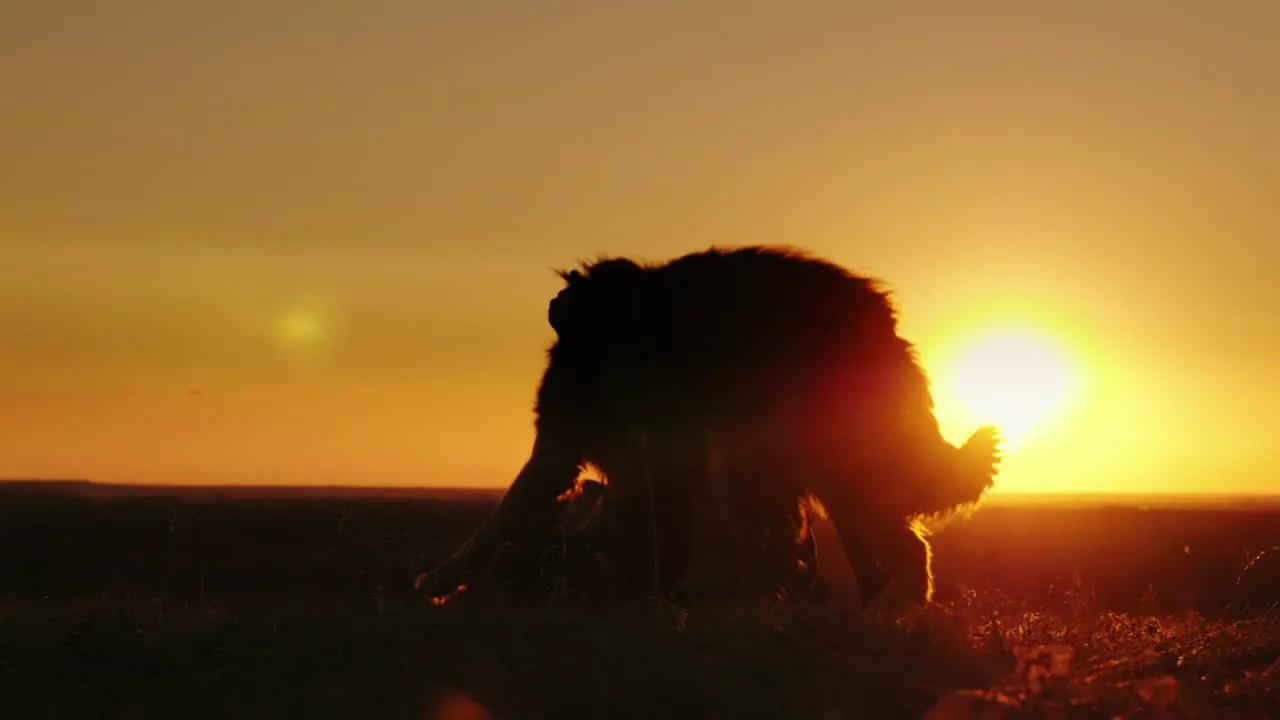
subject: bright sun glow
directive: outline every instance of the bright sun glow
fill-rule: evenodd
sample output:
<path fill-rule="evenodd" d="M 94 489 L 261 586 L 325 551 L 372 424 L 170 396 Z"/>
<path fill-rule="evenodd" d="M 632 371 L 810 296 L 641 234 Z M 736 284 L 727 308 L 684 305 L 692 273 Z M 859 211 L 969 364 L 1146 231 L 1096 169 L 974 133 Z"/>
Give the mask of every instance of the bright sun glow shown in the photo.
<path fill-rule="evenodd" d="M 1015 449 L 1029 432 L 1060 415 L 1073 400 L 1077 387 L 1077 379 L 1063 352 L 1047 339 L 1025 331 L 1007 331 L 984 335 L 962 348 L 945 371 L 949 394 L 970 422 L 996 425 L 1000 428 L 1004 449 Z"/>

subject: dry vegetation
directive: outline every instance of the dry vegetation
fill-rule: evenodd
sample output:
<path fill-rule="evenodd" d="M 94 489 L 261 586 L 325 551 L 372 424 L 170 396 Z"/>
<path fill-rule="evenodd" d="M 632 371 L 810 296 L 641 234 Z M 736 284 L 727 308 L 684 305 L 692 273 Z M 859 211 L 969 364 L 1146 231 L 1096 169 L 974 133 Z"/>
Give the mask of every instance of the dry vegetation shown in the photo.
<path fill-rule="evenodd" d="M 180 505 L 134 501 L 111 508 L 97 501 L 79 506 L 29 504 L 0 510 L 0 571 L 0 718 L 258 718 L 570 718 L 733 717 L 737 718 L 972 717 L 1280 717 L 1280 618 L 1275 610 L 1245 618 L 1229 612 L 1164 609 L 1150 591 L 1130 608 L 1099 604 L 1097 590 L 1086 581 L 1069 583 L 1052 601 L 958 588 L 942 603 L 899 618 L 849 611 L 837 600 L 821 608 L 772 611 L 709 607 L 687 615 L 669 607 L 627 607 L 587 614 L 556 605 L 499 611 L 451 605 L 433 608 L 397 590 L 425 558 L 409 552 L 414 547 L 446 548 L 484 509 L 470 508 L 416 536 L 409 532 L 443 505 L 333 502 L 308 509 L 301 503 Z M 46 554 L 64 562 L 35 565 Z"/>
<path fill-rule="evenodd" d="M 0 715 L 13 718 L 76 717 L 430 717 L 432 704 L 461 693 L 498 717 L 525 718 L 706 716 L 780 718 L 922 717 L 1176 717 L 1280 717 L 1280 621 L 1274 617 L 1210 622 L 1193 612 L 1160 618 L 1087 609 L 1062 617 L 1020 611 L 1006 600 L 975 597 L 894 620 L 831 609 L 768 613 L 721 609 L 694 616 L 656 616 L 651 608 L 620 609 L 607 615 L 579 616 L 544 611 L 495 613 L 391 604 L 379 608 L 231 611 L 217 604 L 172 607 L 158 599 L 97 597 L 57 606 L 8 604 L 0 618 Z"/>

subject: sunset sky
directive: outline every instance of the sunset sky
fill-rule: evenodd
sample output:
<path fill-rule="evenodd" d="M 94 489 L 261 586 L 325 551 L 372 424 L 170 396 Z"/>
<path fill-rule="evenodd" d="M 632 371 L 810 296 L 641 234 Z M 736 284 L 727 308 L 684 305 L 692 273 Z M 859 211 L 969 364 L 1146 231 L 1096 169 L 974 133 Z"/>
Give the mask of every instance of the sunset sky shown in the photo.
<path fill-rule="evenodd" d="M 127 482 L 506 485 L 532 444 L 532 397 L 552 335 L 544 313 L 560 282 L 551 269 L 607 253 L 663 259 L 716 244 L 792 243 L 889 282 L 932 374 L 946 434 L 958 442 L 974 428 L 945 379 L 960 348 L 1004 327 L 1018 327 L 1054 342 L 1077 379 L 1067 408 L 1029 433 L 1007 462 L 1000 490 L 1278 492 L 1280 306 L 1280 4 L 1251 1 L 1160 1 L 696 3 L 659 0 L 502 2 L 231 0 L 198 4 L 160 0 L 19 0 L 0 11 L 0 476 L 80 477 Z"/>

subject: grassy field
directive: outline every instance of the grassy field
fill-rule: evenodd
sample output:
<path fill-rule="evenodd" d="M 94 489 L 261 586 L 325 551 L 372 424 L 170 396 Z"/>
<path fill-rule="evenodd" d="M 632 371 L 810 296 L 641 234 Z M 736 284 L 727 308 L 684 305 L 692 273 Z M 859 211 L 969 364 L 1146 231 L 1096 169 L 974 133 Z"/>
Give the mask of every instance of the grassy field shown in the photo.
<path fill-rule="evenodd" d="M 555 605 L 503 610 L 428 606 L 407 592 L 412 575 L 451 549 L 485 513 L 491 500 L 357 497 L 80 497 L 22 492 L 0 497 L 0 718 L 558 718 L 743 717 L 747 718 L 964 717 L 1280 717 L 1280 617 L 1233 603 L 1233 580 L 1249 554 L 1280 541 L 1280 513 L 1270 509 L 992 506 L 935 537 L 939 604 L 900 618 L 853 612 L 839 595 L 823 607 L 784 610 L 635 606 L 588 614 Z"/>

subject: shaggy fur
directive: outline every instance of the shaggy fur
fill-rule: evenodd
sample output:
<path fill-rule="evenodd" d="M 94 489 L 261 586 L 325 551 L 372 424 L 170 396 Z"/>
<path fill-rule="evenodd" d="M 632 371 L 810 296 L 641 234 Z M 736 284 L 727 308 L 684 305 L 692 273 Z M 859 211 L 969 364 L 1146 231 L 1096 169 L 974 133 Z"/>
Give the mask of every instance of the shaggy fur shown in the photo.
<path fill-rule="evenodd" d="M 927 379 L 910 343 L 898 336 L 895 309 L 879 283 L 798 251 L 781 248 L 711 249 L 648 267 L 617 257 L 561 273 L 567 285 L 550 304 L 547 317 L 558 335 L 537 395 L 535 451 L 497 509 L 461 550 L 425 579 L 428 592 L 445 593 L 478 572 L 492 572 L 555 521 L 558 497 L 573 486 L 579 462 L 592 461 L 609 479 L 601 532 L 622 539 L 613 550 L 624 575 L 648 576 L 656 590 L 668 588 L 685 576 L 694 553 L 693 532 L 717 516 L 735 545 L 738 582 L 753 592 L 774 593 L 778 578 L 796 575 L 796 547 L 791 515 L 798 498 L 812 492 L 828 510 L 868 602 L 896 583 L 921 600 L 929 595 L 928 549 L 909 526 L 912 516 L 943 513 L 977 500 L 992 484 L 999 458 L 994 428 L 981 428 L 962 449 L 948 444 L 939 432 Z"/>

